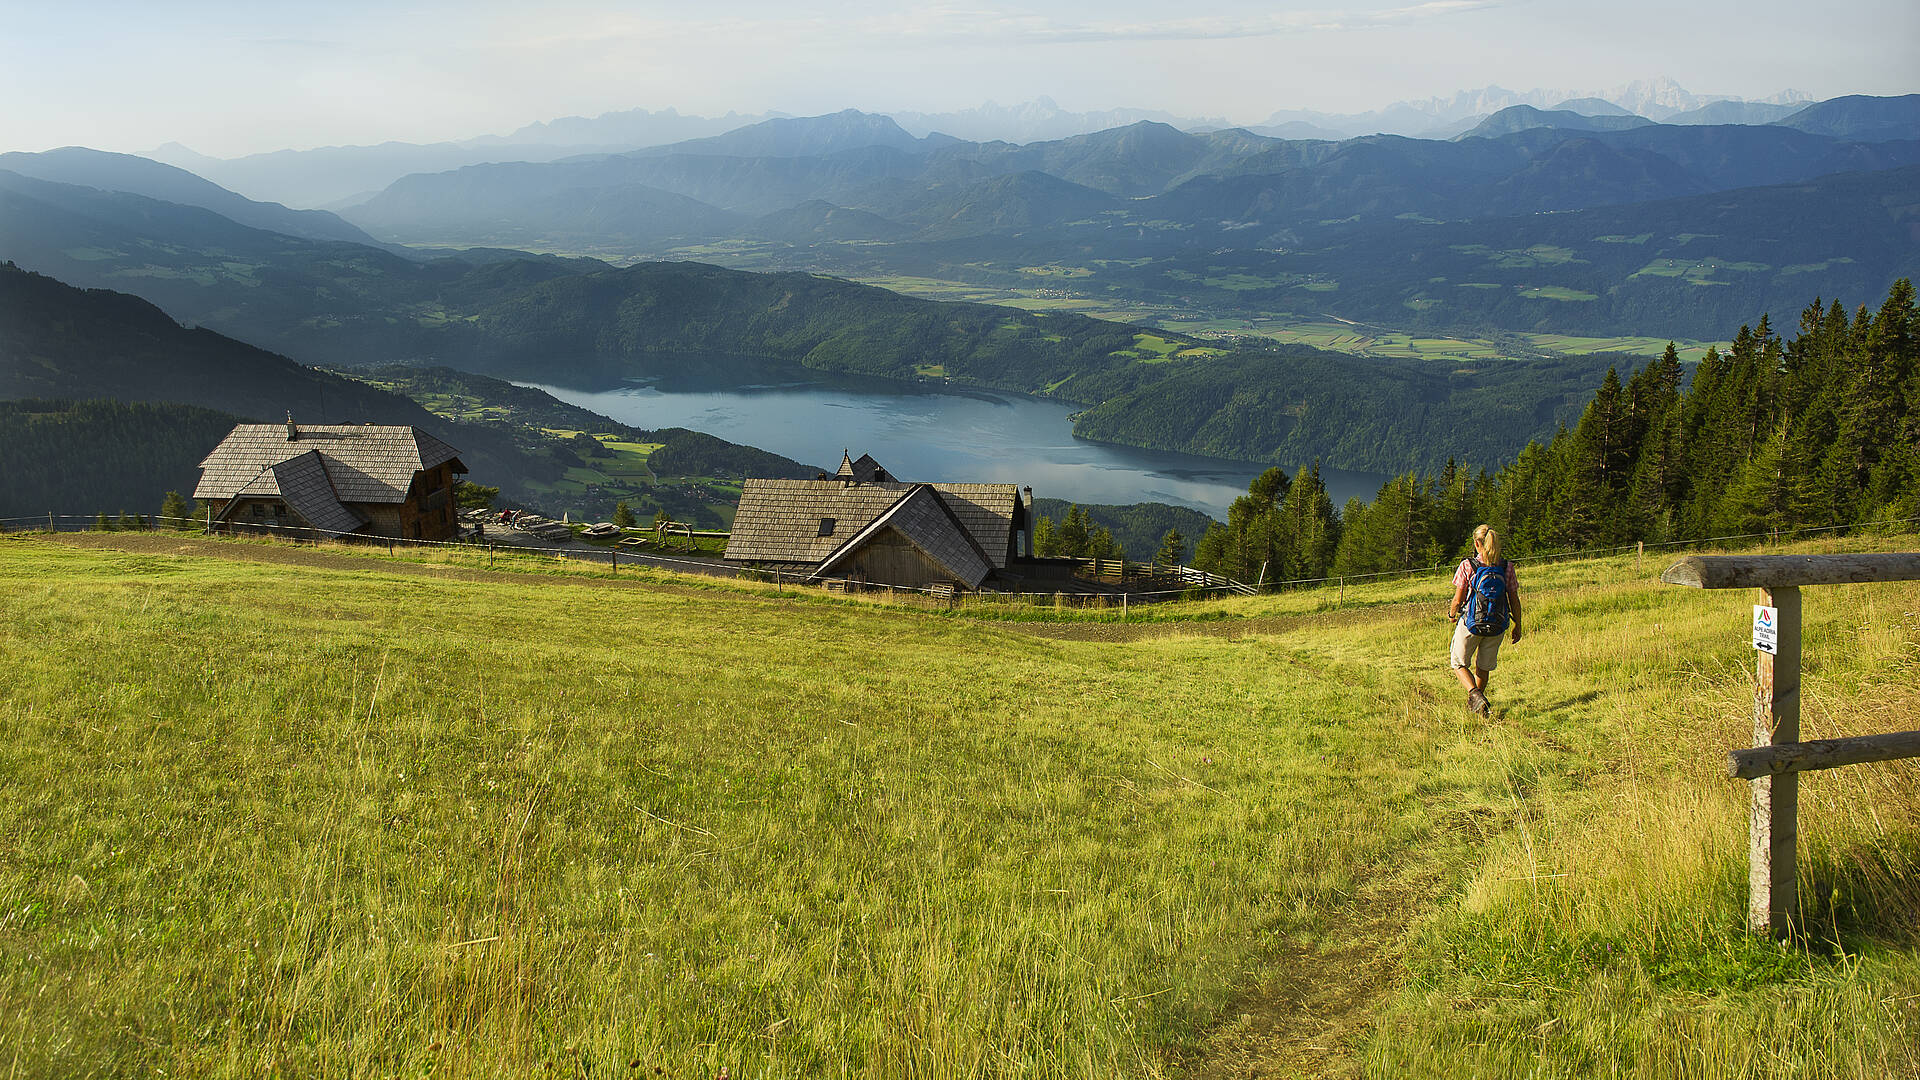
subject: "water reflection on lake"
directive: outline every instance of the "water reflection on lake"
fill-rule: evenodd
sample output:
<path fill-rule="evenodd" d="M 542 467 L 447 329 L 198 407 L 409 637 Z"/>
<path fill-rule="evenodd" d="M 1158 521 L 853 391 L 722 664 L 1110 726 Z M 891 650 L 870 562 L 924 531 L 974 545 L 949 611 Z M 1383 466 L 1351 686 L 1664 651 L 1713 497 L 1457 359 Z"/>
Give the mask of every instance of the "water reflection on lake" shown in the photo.
<path fill-rule="evenodd" d="M 635 382 L 610 390 L 592 391 L 529 383 L 561 400 L 640 428 L 684 427 L 767 450 L 832 471 L 844 450 L 870 454 L 896 476 L 911 480 L 1019 483 L 1032 486 L 1037 496 L 1086 503 L 1164 502 L 1193 507 L 1220 518 L 1263 467 L 1247 463 L 1109 445 L 1073 438 L 1070 416 L 1075 407 L 1053 401 L 988 392 L 919 392 L 895 384 L 825 380 L 711 390 Z M 1322 468 L 1336 507 L 1353 494 L 1370 500 L 1386 477 Z"/>

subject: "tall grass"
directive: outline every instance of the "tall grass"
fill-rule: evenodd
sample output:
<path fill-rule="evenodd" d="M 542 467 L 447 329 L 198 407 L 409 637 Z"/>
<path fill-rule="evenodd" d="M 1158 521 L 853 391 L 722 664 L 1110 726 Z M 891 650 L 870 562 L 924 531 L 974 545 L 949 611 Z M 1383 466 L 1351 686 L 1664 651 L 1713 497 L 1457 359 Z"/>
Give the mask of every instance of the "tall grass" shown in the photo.
<path fill-rule="evenodd" d="M 1914 953 L 1916 794 L 1912 763 L 1841 770 L 1802 785 L 1810 942 L 1783 951 L 1743 935 L 1745 786 L 1716 776 L 1725 748 L 1745 743 L 1744 601 L 1651 585 L 1627 560 L 1559 564 L 1526 576 L 1529 638 L 1503 655 L 1492 725 L 1466 715 L 1441 664 L 1446 624 L 1416 581 L 1347 592 L 1363 615 L 1244 635 L 1326 601 L 1304 593 L 1221 603 L 1221 620 L 1122 645 L 1041 639 L 990 622 L 638 574 L 604 589 L 450 576 L 376 559 L 306 569 L 159 551 L 82 550 L 65 541 L 7 539 L 0 549 L 0 1063 L 17 1075 L 664 1075 L 1157 1076 L 1210 1067 L 1249 1001 L 1311 980 L 1359 1022 L 1323 1051 L 1334 1070 L 1533 1075 L 1900 1075 L 1919 1027 L 1920 967 Z M 1886 586 L 1809 592 L 1808 736 L 1911 725 L 1920 590 Z"/>

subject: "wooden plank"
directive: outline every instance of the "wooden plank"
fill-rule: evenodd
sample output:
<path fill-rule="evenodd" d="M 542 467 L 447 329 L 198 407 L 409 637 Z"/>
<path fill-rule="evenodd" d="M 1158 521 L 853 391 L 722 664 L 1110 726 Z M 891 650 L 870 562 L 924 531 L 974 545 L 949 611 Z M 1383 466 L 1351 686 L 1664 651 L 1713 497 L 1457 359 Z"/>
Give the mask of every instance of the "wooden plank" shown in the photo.
<path fill-rule="evenodd" d="M 1757 777 L 1751 784 L 1749 927 L 1753 932 L 1785 937 L 1798 910 L 1796 873 L 1798 776 L 1793 773 Z M 1777 608 L 1778 653 L 1758 653 L 1754 727 L 1756 748 L 1798 742 L 1801 651 L 1801 596 L 1798 587 L 1786 586 L 1761 591 L 1761 604 Z"/>
<path fill-rule="evenodd" d="M 1920 756 L 1920 730 L 1869 736 L 1810 741 L 1760 747 L 1729 752 L 1728 775 L 1733 778 L 1748 779 L 1833 768 L 1847 765 Z"/>
<path fill-rule="evenodd" d="M 1821 555 L 1727 556 L 1690 556 L 1677 561 L 1661 574 L 1661 582 L 1705 589 L 1794 587 L 1813 585 L 1920 580 L 1920 552 Z"/>

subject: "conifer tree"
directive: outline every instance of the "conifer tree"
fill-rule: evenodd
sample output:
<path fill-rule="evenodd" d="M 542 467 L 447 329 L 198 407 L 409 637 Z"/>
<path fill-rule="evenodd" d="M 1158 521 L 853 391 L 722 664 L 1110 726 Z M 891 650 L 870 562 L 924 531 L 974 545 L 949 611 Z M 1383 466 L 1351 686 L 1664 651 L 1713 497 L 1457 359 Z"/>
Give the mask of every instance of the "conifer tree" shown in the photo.
<path fill-rule="evenodd" d="M 1320 578 L 1331 569 L 1338 540 L 1339 525 L 1317 461 L 1308 468 L 1301 470 L 1293 480 L 1278 510 L 1277 516 L 1283 538 L 1280 548 L 1280 562 L 1272 577 L 1279 580 Z"/>
<path fill-rule="evenodd" d="M 1057 542 L 1060 555 L 1078 558 L 1087 558 L 1091 539 L 1090 524 L 1085 511 L 1074 503 L 1069 508 L 1064 522 L 1057 532 Z"/>
<path fill-rule="evenodd" d="M 1213 521 L 1196 544 L 1192 566 L 1213 573 L 1226 573 L 1226 563 L 1230 540 L 1227 529 L 1221 522 Z"/>
<path fill-rule="evenodd" d="M 1173 566 L 1185 563 L 1186 541 L 1178 529 L 1169 529 L 1162 539 L 1153 561 L 1162 565 Z"/>
<path fill-rule="evenodd" d="M 1048 517 L 1041 516 L 1037 519 L 1033 526 L 1032 535 L 1033 556 L 1045 558 L 1058 556 L 1058 541 L 1053 521 Z"/>
<path fill-rule="evenodd" d="M 185 529 L 192 525 L 192 508 L 188 502 L 178 491 L 170 490 L 165 493 L 160 512 L 160 523 L 163 527 L 175 529 Z"/>

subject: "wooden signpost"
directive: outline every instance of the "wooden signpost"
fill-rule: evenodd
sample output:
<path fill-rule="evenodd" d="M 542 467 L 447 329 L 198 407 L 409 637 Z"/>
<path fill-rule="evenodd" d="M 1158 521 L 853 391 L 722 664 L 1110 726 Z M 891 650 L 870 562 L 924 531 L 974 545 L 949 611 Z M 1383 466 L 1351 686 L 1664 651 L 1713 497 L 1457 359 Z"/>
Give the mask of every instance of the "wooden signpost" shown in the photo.
<path fill-rule="evenodd" d="M 1796 868 L 1798 773 L 1856 763 L 1920 756 L 1920 731 L 1802 743 L 1799 736 L 1801 645 L 1801 586 L 1810 585 L 1920 580 L 1920 553 L 1848 555 L 1685 557 L 1662 573 L 1662 582 L 1705 589 L 1758 588 L 1761 600 L 1755 609 L 1753 642 L 1758 655 L 1754 717 L 1754 749 L 1730 752 L 1727 775 L 1752 781 L 1749 924 L 1752 931 L 1786 936 L 1798 911 Z"/>

